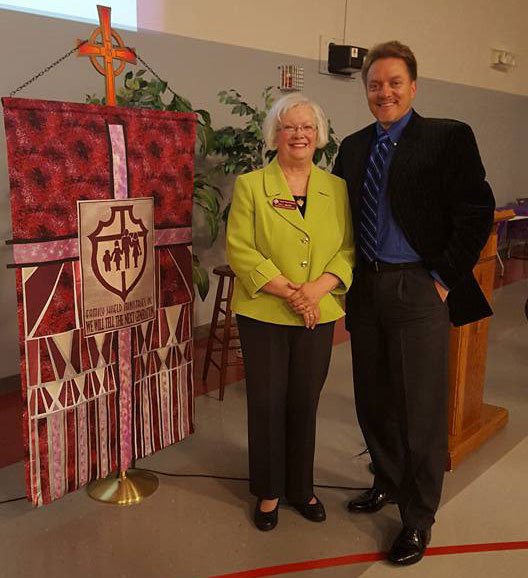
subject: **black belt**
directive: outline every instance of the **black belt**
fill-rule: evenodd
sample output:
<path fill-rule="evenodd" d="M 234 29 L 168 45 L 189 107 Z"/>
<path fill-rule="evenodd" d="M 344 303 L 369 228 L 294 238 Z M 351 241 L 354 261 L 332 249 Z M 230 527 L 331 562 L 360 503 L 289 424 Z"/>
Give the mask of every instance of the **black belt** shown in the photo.
<path fill-rule="evenodd" d="M 391 263 L 380 261 L 375 260 L 370 262 L 364 262 L 365 267 L 369 270 L 378 273 L 395 271 L 407 269 L 423 268 L 424 266 L 423 261 L 419 261 L 399 263 Z"/>

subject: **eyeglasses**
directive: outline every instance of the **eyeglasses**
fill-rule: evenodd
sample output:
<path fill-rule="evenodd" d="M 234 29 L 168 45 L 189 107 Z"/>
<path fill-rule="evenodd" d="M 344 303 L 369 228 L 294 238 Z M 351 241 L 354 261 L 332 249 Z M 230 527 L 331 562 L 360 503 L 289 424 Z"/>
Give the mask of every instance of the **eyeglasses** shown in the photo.
<path fill-rule="evenodd" d="M 312 125 L 308 124 L 302 125 L 293 125 L 287 124 L 289 125 L 279 126 L 279 129 L 286 133 L 287 135 L 291 136 L 296 134 L 298 130 L 301 134 L 311 135 L 317 130 L 317 126 Z"/>

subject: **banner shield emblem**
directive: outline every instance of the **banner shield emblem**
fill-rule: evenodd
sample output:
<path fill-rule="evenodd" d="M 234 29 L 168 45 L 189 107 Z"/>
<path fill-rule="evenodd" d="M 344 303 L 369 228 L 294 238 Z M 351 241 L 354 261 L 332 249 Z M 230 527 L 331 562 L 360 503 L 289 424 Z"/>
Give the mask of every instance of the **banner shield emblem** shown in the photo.
<path fill-rule="evenodd" d="M 95 229 L 88 237 L 91 243 L 91 268 L 96 279 L 108 290 L 117 295 L 125 302 L 129 294 L 136 286 L 144 273 L 149 257 L 147 246 L 148 229 L 140 218 L 134 216 L 134 205 L 112 206 L 110 218 L 105 221 L 100 221 Z"/>

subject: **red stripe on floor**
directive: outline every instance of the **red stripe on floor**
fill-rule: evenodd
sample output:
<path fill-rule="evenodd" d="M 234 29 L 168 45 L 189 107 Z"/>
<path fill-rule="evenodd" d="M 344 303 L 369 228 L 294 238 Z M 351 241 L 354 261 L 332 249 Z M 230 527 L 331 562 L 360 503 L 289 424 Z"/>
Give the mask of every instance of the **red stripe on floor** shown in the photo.
<path fill-rule="evenodd" d="M 372 562 L 381 560 L 385 558 L 387 554 L 381 553 L 365 553 L 332 558 L 328 558 L 287 564 L 264 568 L 260 568 L 239 572 L 215 576 L 210 578 L 259 578 L 316 569 L 348 565 L 365 562 Z"/>
<path fill-rule="evenodd" d="M 426 554 L 431 556 L 438 555 L 473 553 L 513 550 L 521 550 L 528 549 L 528 541 L 522 541 L 518 542 L 507 542 L 499 543 L 477 544 L 473 544 L 449 546 L 445 546 L 428 548 Z"/>
<path fill-rule="evenodd" d="M 380 553 L 367 553 L 293 563 L 232 573 L 213 576 L 212 578 L 260 578 L 298 572 L 315 569 L 335 567 L 360 563 L 380 561 L 386 558 L 386 553 L 378 552 Z M 446 546 L 434 547 L 428 548 L 425 555 L 427 556 L 489 552 L 495 551 L 518 550 L 523 550 L 528 549 L 528 541 L 522 541 L 520 542 L 511 542 Z"/>

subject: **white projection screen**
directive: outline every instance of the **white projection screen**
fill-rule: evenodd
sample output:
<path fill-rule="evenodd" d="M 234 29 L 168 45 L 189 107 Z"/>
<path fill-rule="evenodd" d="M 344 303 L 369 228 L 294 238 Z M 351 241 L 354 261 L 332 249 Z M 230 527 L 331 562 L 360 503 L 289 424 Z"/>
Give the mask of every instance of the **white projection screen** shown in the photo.
<path fill-rule="evenodd" d="M 0 4 L 0 9 L 4 9 L 25 12 L 66 19 L 94 23 L 98 23 L 97 4 L 112 7 L 112 27 L 137 30 L 137 0 L 80 0 L 75 1 L 69 0 L 13 0 L 7 1 L 3 0 Z"/>

